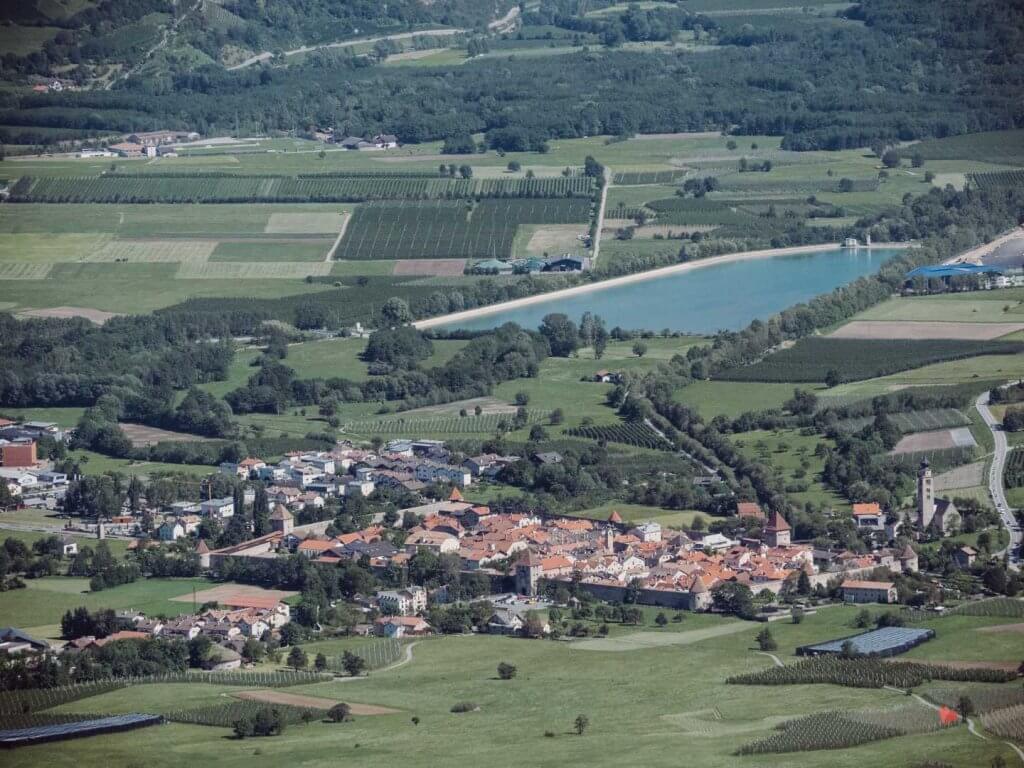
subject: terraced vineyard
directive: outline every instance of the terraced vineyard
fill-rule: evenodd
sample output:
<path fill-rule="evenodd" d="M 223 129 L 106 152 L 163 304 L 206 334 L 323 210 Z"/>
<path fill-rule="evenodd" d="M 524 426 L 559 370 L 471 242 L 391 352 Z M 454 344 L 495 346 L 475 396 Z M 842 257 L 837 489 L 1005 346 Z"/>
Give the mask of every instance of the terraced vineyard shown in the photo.
<path fill-rule="evenodd" d="M 607 442 L 617 442 L 644 448 L 657 449 L 672 449 L 672 445 L 644 423 L 627 423 L 607 426 L 582 426 L 565 431 L 569 435 Z"/>
<path fill-rule="evenodd" d="M 356 209 L 337 254 L 339 258 L 352 260 L 434 258 L 501 258 L 511 255 L 513 239 L 519 224 L 566 224 L 587 222 L 590 215 L 590 200 L 580 198 L 539 198 L 535 199 L 484 200 L 476 204 L 448 201 L 409 203 L 378 203 L 361 206 Z"/>
<path fill-rule="evenodd" d="M 424 434 L 488 434 L 496 432 L 500 423 L 511 423 L 514 414 L 491 414 L 459 416 L 414 417 L 396 417 L 373 420 L 354 421 L 344 425 L 343 431 L 350 434 L 365 435 L 406 435 L 410 436 Z M 527 410 L 527 424 L 532 425 L 544 422 L 550 417 L 547 411 Z"/>

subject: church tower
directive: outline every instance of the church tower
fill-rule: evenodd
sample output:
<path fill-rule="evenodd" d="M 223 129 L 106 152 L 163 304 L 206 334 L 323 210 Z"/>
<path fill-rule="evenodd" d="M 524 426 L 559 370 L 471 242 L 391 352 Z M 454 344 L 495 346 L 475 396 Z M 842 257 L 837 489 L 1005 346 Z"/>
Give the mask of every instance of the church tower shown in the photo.
<path fill-rule="evenodd" d="M 934 489 L 932 472 L 928 460 L 924 459 L 921 463 L 917 478 L 918 527 L 923 532 L 931 527 L 935 511 Z"/>

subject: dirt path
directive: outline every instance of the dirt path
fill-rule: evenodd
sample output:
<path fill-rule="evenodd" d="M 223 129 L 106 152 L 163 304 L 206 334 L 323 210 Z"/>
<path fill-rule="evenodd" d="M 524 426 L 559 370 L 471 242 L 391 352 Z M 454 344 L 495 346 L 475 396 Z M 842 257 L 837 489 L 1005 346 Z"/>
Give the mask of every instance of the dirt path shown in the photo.
<path fill-rule="evenodd" d="M 988 255 L 1003 245 L 1011 241 L 1024 235 L 1024 227 L 1017 227 L 1003 234 L 991 241 L 950 258 L 943 263 L 947 264 L 964 263 L 977 264 L 981 264 L 984 256 Z"/>
<path fill-rule="evenodd" d="M 283 52 L 284 58 L 321 49 L 327 49 L 348 47 L 390 40 L 395 41 L 408 39 L 420 36 L 437 37 L 450 36 L 466 32 L 467 30 L 460 28 L 443 28 L 414 31 L 374 37 L 342 40 L 329 43 L 311 46 L 304 46 Z M 238 64 L 225 68 L 230 71 L 239 70 L 273 58 L 273 52 L 266 51 L 249 58 Z"/>
<path fill-rule="evenodd" d="M 774 654 L 769 652 L 757 651 L 759 655 L 770 657 L 774 663 L 778 667 L 784 667 L 784 664 L 779 657 Z"/>
<path fill-rule="evenodd" d="M 202 8 L 204 0 L 198 0 L 194 6 L 185 11 L 162 30 L 161 39 L 146 52 L 138 64 L 113 78 L 104 85 L 104 90 L 109 90 L 118 82 L 126 79 L 141 69 L 157 51 L 167 46 L 178 27 L 189 15 Z M 176 8 L 179 2 L 174 2 Z"/>
<path fill-rule="evenodd" d="M 346 214 L 337 237 L 325 257 L 325 262 L 331 262 L 334 258 L 336 252 L 343 238 L 352 215 L 353 214 Z"/>
<path fill-rule="evenodd" d="M 374 670 L 374 674 L 377 674 L 395 669 L 405 665 L 411 662 L 413 658 L 412 649 L 420 641 L 415 641 L 406 646 L 405 645 L 403 658 L 389 665 L 378 670 Z M 350 682 L 368 679 L 368 676 L 352 677 L 338 677 L 337 675 L 334 679 L 335 682 Z"/>
<path fill-rule="evenodd" d="M 606 166 L 603 170 L 603 182 L 601 197 L 596 222 L 596 229 L 592 246 L 592 266 L 596 266 L 599 255 L 601 237 L 604 224 L 608 189 L 612 181 L 612 175 Z"/>

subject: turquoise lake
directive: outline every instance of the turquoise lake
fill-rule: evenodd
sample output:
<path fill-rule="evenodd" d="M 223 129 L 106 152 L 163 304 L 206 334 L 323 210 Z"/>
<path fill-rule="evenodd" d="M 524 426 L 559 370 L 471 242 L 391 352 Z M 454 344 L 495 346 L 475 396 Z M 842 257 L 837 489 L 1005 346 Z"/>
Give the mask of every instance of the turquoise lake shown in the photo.
<path fill-rule="evenodd" d="M 601 315 L 609 329 L 618 326 L 628 329 L 670 330 L 697 333 L 713 333 L 719 330 L 739 330 L 758 318 L 764 319 L 784 309 L 876 272 L 883 263 L 901 252 L 897 249 L 848 250 L 839 249 L 715 264 L 693 270 L 537 303 L 443 326 L 450 329 L 487 330 L 511 321 L 528 328 L 537 328 L 543 317 L 552 312 L 564 313 L 576 322 L 585 310 Z"/>

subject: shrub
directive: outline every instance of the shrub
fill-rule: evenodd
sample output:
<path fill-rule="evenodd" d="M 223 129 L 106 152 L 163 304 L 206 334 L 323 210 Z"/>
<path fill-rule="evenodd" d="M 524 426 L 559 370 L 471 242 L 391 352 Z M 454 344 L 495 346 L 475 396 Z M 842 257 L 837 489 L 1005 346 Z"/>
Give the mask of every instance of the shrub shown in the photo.
<path fill-rule="evenodd" d="M 497 667 L 497 673 L 500 680 L 511 680 L 517 675 L 517 669 L 514 665 L 504 662 L 500 662 Z"/>
<path fill-rule="evenodd" d="M 465 702 L 459 702 L 453 705 L 450 710 L 453 713 L 462 713 L 477 711 L 479 708 L 474 702 L 463 701 Z"/>
<path fill-rule="evenodd" d="M 347 722 L 351 717 L 351 708 L 348 704 L 341 702 L 331 707 L 327 714 L 328 719 L 332 722 L 337 723 Z"/>

